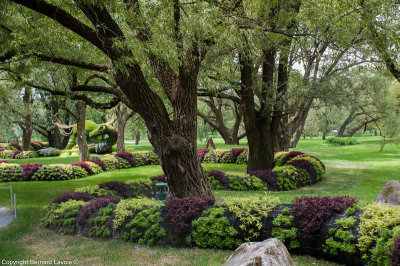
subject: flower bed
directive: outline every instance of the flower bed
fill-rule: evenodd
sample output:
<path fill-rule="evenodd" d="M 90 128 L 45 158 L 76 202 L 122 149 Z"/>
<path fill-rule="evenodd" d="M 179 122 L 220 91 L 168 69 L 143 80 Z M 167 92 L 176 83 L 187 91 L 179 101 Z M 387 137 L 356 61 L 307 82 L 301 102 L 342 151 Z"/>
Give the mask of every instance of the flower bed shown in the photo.
<path fill-rule="evenodd" d="M 58 232 L 94 237 L 123 239 L 130 242 L 148 245 L 170 245 L 175 246 L 232 249 L 237 248 L 242 242 L 259 241 L 272 237 L 278 238 L 294 253 L 306 254 L 350 265 L 398 265 L 400 226 L 400 207 L 369 205 L 360 210 L 355 199 L 348 196 L 322 197 L 317 196 L 296 198 L 293 204 L 280 204 L 278 198 L 269 196 L 262 197 L 230 198 L 216 202 L 212 199 L 195 197 L 181 198 L 183 199 L 171 198 L 164 202 L 146 198 L 125 198 L 127 189 L 120 190 L 123 185 L 114 185 L 115 191 L 102 184 L 96 186 L 86 187 L 61 195 L 51 203 L 43 221 L 45 226 Z M 130 182 L 131 192 L 140 182 Z"/>

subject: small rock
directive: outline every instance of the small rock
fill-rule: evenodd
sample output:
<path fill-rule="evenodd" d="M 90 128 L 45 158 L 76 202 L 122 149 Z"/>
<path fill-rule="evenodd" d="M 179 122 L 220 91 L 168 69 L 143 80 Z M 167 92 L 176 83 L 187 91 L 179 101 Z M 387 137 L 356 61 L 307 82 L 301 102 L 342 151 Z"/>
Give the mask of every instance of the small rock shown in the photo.
<path fill-rule="evenodd" d="M 385 185 L 375 200 L 376 204 L 385 204 L 396 205 L 400 205 L 400 181 L 398 180 L 391 180 Z"/>
<path fill-rule="evenodd" d="M 292 260 L 288 251 L 283 243 L 279 240 L 275 238 L 271 238 L 261 242 L 252 242 L 244 243 L 237 248 L 231 255 L 228 259 L 225 265 L 228 266 L 291 266 L 295 266 Z"/>

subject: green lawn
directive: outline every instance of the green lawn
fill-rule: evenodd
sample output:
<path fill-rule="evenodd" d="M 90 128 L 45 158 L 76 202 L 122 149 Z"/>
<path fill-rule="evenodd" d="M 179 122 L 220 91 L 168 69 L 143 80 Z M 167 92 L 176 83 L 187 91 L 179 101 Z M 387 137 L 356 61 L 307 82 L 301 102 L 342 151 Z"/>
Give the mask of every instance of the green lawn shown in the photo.
<path fill-rule="evenodd" d="M 57 235 L 43 228 L 40 224 L 40 220 L 44 215 L 47 206 L 54 198 L 62 193 L 87 184 L 95 184 L 111 180 L 118 180 L 122 181 L 142 177 L 149 177 L 163 173 L 158 165 L 108 172 L 78 180 L 49 182 L 19 182 L 11 183 L 18 198 L 19 218 L 6 228 L 0 231 L 0 259 L 15 260 L 30 259 L 43 260 L 50 259 L 71 260 L 76 259 L 82 264 L 138 264 L 193 265 L 220 265 L 227 259 L 231 251 L 196 249 L 189 249 L 162 247 L 148 248 L 127 243 L 123 241 L 108 241 Z M 375 137 L 358 138 L 360 144 L 352 146 L 338 147 L 327 146 L 319 139 L 311 139 L 301 140 L 296 149 L 318 157 L 327 165 L 327 174 L 325 179 L 314 186 L 287 192 L 270 192 L 271 195 L 279 196 L 282 203 L 290 203 L 294 197 L 305 195 L 352 195 L 364 203 L 371 203 L 387 181 L 391 179 L 400 179 L 398 172 L 400 165 L 400 147 L 388 144 L 382 152 L 378 152 L 380 147 L 380 139 Z M 14 160 L 19 163 L 38 162 L 45 164 L 54 163 L 66 163 L 77 161 L 79 157 L 68 157 L 66 158 L 41 158 L 25 160 Z M 246 166 L 240 165 L 203 164 L 206 170 L 217 169 L 234 173 L 244 173 Z M 335 265 L 330 263 L 303 256 L 293 256 L 298 265 Z M 246 197 L 250 195 L 262 195 L 266 192 L 239 192 L 215 191 L 216 198 L 223 198 L 227 196 Z M 127 145 L 127 151 L 148 150 L 153 150 L 147 143 L 137 146 L 131 144 Z M 0 190 L 0 205 L 5 205 L 9 203 L 9 195 L 7 190 Z M 215 139 L 218 148 L 233 148 L 222 144 L 220 139 Z M 205 147 L 204 143 L 199 143 L 199 147 Z"/>

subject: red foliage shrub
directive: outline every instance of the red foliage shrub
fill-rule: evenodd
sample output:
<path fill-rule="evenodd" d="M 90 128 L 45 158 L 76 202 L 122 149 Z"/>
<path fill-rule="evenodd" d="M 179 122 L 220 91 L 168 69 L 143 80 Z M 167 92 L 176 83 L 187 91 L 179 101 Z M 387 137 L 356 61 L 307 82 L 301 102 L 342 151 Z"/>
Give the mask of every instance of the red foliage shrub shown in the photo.
<path fill-rule="evenodd" d="M 217 180 L 225 187 L 229 185 L 229 180 L 226 176 L 224 172 L 217 170 L 212 170 L 208 172 L 207 173 L 208 176 L 212 176 Z"/>
<path fill-rule="evenodd" d="M 14 147 L 18 150 L 22 150 L 22 149 L 19 143 L 17 142 L 11 142 L 10 145 Z"/>
<path fill-rule="evenodd" d="M 173 229 L 177 233 L 187 233 L 190 227 L 191 221 L 195 218 L 199 216 L 203 210 L 205 210 L 208 206 L 212 206 L 215 202 L 215 200 L 211 198 L 205 197 L 191 197 L 181 198 L 171 197 L 173 198 L 168 198 L 166 202 L 167 216 L 172 223 L 174 223 Z"/>
<path fill-rule="evenodd" d="M 281 162 L 281 164 L 282 166 L 286 164 L 286 162 L 295 157 L 301 155 L 305 154 L 304 153 L 299 151 L 292 151 L 290 152 L 284 156 Z"/>
<path fill-rule="evenodd" d="M 306 160 L 302 159 L 299 159 L 295 158 L 297 159 L 293 161 L 288 163 L 287 165 L 291 165 L 298 168 L 303 169 L 307 171 L 312 181 L 315 182 L 316 180 L 316 171 L 312 163 Z"/>
<path fill-rule="evenodd" d="M 114 156 L 119 157 L 123 159 L 128 161 L 131 166 L 135 166 L 136 162 L 135 157 L 132 153 L 128 152 L 119 152 Z"/>
<path fill-rule="evenodd" d="M 43 165 L 38 163 L 34 163 L 32 164 L 22 164 L 20 165 L 23 171 L 23 177 L 24 181 L 31 181 L 33 174 Z"/>
<path fill-rule="evenodd" d="M 318 161 L 322 166 L 324 170 L 326 170 L 325 166 L 320 159 L 314 156 L 306 154 L 302 154 L 304 155 L 299 155 L 298 158 L 306 157 L 310 157 Z"/>
<path fill-rule="evenodd" d="M 231 151 L 232 161 L 235 162 L 236 162 L 237 158 L 240 154 L 246 150 L 245 148 L 233 148 Z"/>
<path fill-rule="evenodd" d="M 253 171 L 249 172 L 250 177 L 251 176 L 256 176 L 267 184 L 268 184 L 268 188 L 275 188 L 277 179 L 276 177 L 276 173 L 274 172 L 270 169 L 266 169 L 264 170 Z"/>
<path fill-rule="evenodd" d="M 206 153 L 209 152 L 209 149 L 197 149 L 197 152 L 199 160 L 202 161 Z"/>
<path fill-rule="evenodd" d="M 102 161 L 98 158 L 94 159 L 86 160 L 94 163 L 95 163 L 101 167 L 104 172 L 106 169 L 106 167 L 103 161 Z"/>
<path fill-rule="evenodd" d="M 94 213 L 101 208 L 108 206 L 111 203 L 117 203 L 121 200 L 120 199 L 115 197 L 103 197 L 101 198 L 93 199 L 83 206 L 77 218 L 77 222 L 82 225 L 86 222 L 90 215 Z"/>
<path fill-rule="evenodd" d="M 4 151 L 5 149 L 2 147 L 0 147 L 0 151 Z"/>
<path fill-rule="evenodd" d="M 331 218 L 333 214 L 337 213 L 341 213 L 351 206 L 357 203 L 357 201 L 355 198 L 348 196 L 323 196 L 325 197 L 317 196 L 304 196 L 295 198 L 294 206 L 293 209 L 296 216 L 300 218 L 300 227 L 305 234 L 307 238 L 311 238 L 311 235 L 319 230 L 320 230 L 321 224 Z"/>
<path fill-rule="evenodd" d="M 113 190 L 120 194 L 123 198 L 127 198 L 131 196 L 132 193 L 131 190 L 130 186 L 128 184 L 118 181 L 109 181 L 111 182 L 106 182 L 99 184 L 99 187 L 102 188 L 107 188 L 111 190 Z"/>
<path fill-rule="evenodd" d="M 88 201 L 91 199 L 89 194 L 84 192 L 77 192 L 71 191 L 63 194 L 53 200 L 52 203 L 56 203 L 65 202 L 71 199 L 79 201 L 79 200 Z"/>
<path fill-rule="evenodd" d="M 151 180 L 156 183 L 167 183 L 167 180 L 165 175 L 157 175 L 159 176 L 155 176 L 151 177 Z"/>
<path fill-rule="evenodd" d="M 392 258 L 391 265 L 394 266 L 400 266 L 400 237 L 399 237 L 394 240 L 394 243 L 390 250 L 390 251 L 392 254 Z"/>
<path fill-rule="evenodd" d="M 14 151 L 13 151 L 11 156 L 13 160 L 14 158 L 15 160 L 15 156 L 22 152 L 21 150 L 16 150 Z"/>
<path fill-rule="evenodd" d="M 10 163 L 8 161 L 4 160 L 0 160 L 0 163 Z"/>
<path fill-rule="evenodd" d="M 78 166 L 84 168 L 88 173 L 89 174 L 93 174 L 93 170 L 92 169 L 86 162 L 80 161 L 78 162 L 71 163 L 72 166 Z"/>
<path fill-rule="evenodd" d="M 278 149 L 274 148 L 274 153 L 276 153 L 280 151 Z"/>

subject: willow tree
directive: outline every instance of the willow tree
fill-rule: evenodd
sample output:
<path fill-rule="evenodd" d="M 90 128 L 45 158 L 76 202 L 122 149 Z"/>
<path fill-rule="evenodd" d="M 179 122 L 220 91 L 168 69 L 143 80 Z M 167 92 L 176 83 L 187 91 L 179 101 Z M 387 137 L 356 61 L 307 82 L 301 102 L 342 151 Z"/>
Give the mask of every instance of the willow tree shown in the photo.
<path fill-rule="evenodd" d="M 142 117 L 148 129 L 149 139 L 160 159 L 161 166 L 167 177 L 171 195 L 180 197 L 197 195 L 202 196 L 212 196 L 211 186 L 202 168 L 197 156 L 196 131 L 197 117 L 197 78 L 204 58 L 208 50 L 216 42 L 210 34 L 218 27 L 220 20 L 218 15 L 210 5 L 201 1 L 189 2 L 176 0 L 155 2 L 133 0 L 115 1 L 93 0 L 77 0 L 73 2 L 36 0 L 7 0 L 1 11 L 9 20 L 2 19 L 4 27 L 14 32 L 18 40 L 0 58 L 1 59 L 17 57 L 27 52 L 39 60 L 85 68 L 112 76 L 116 86 L 83 86 L 75 88 L 75 91 L 85 91 L 105 93 L 114 95 Z M 31 18 L 26 21 L 32 27 L 31 31 L 19 31 L 18 27 L 10 22 L 17 20 L 13 16 L 19 17 L 23 24 L 20 13 Z M 24 38 L 24 34 L 35 34 L 31 32 L 38 32 L 35 40 Z M 171 114 L 167 108 L 167 102 L 171 107 Z"/>

